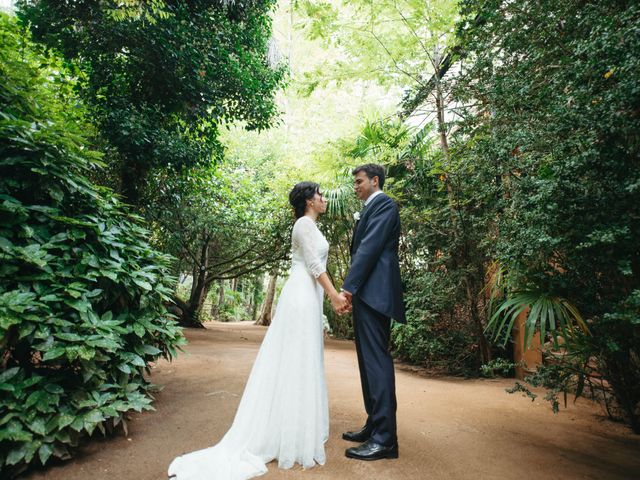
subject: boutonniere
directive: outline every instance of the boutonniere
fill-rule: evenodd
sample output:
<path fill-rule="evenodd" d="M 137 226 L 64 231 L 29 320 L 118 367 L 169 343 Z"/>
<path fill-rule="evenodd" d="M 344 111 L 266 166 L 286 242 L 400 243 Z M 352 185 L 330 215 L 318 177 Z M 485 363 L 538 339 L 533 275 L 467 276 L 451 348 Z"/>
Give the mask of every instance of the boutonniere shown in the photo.
<path fill-rule="evenodd" d="M 355 211 L 353 215 L 354 219 L 356 222 L 360 220 L 360 213 L 359 211 Z"/>

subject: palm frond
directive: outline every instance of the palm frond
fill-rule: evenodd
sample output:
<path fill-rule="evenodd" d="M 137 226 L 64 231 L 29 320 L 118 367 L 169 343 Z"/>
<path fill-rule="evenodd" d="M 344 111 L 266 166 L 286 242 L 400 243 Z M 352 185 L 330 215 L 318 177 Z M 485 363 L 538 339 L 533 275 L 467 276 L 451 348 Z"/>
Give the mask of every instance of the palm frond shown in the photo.
<path fill-rule="evenodd" d="M 526 291 L 515 293 L 502 302 L 492 314 L 485 330 L 493 334 L 493 338 L 496 342 L 502 339 L 501 345 L 505 345 L 509 338 L 515 321 L 522 312 L 529 309 L 524 325 L 525 331 L 525 347 L 530 347 L 534 334 L 539 331 L 543 339 L 548 332 L 554 342 L 554 346 L 558 347 L 558 337 L 572 337 L 575 333 L 575 327 L 580 328 L 584 333 L 589 333 L 588 326 L 576 306 L 564 298 L 552 295 L 548 293 L 536 291 Z"/>
<path fill-rule="evenodd" d="M 329 217 L 340 218 L 349 217 L 357 210 L 358 206 L 355 195 L 353 190 L 352 177 L 348 169 L 343 173 L 336 175 L 335 180 L 331 183 L 335 186 L 331 188 L 324 188 L 322 192 L 328 203 L 327 214 Z"/>

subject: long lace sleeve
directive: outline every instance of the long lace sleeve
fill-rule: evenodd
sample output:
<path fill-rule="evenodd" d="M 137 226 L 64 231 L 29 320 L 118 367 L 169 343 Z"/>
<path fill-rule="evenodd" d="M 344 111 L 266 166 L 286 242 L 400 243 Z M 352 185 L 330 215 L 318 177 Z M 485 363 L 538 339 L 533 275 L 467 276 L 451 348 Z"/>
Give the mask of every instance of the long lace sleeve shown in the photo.
<path fill-rule="evenodd" d="M 301 250 L 307 270 L 316 278 L 326 271 L 325 266 L 318 256 L 315 239 L 316 233 L 315 229 L 317 228 L 312 220 L 306 217 L 301 217 L 294 226 L 292 237 L 293 243 Z"/>

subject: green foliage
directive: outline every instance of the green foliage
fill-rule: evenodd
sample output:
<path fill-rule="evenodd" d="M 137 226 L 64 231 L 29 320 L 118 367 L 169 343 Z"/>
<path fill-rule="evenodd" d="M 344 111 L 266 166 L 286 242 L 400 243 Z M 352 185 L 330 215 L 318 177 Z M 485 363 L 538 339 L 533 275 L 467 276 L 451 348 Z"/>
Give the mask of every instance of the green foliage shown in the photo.
<path fill-rule="evenodd" d="M 502 197 L 496 253 L 521 290 L 540 290 L 570 299 L 586 317 L 606 312 L 638 285 L 638 250 L 640 195 L 640 172 L 637 166 L 640 120 L 634 111 L 640 100 L 636 79 L 640 71 L 640 61 L 635 53 L 640 45 L 637 35 L 631 34 L 638 26 L 638 7 L 624 2 L 591 4 L 585 8 L 581 2 L 524 2 L 517 5 L 500 1 L 465 3 L 470 15 L 480 14 L 483 19 L 478 26 L 462 29 L 461 38 L 468 56 L 467 67 L 458 84 L 456 93 L 462 101 L 474 101 L 476 113 L 462 123 L 459 138 L 472 148 L 479 161 L 492 166 L 501 183 L 495 186 Z"/>
<path fill-rule="evenodd" d="M 551 403 L 554 412 L 559 411 L 561 398 L 566 407 L 568 395 L 573 395 L 575 399 L 585 396 L 602 403 L 610 417 L 627 422 L 636 433 L 640 433 L 640 290 L 636 290 L 626 299 L 614 307 L 614 311 L 592 322 L 592 336 L 579 333 L 570 337 L 561 350 L 547 353 L 544 366 L 525 378 L 528 383 L 549 389 L 544 399 Z M 516 385 L 516 390 L 526 392 L 526 385 Z"/>
<path fill-rule="evenodd" d="M 221 321 L 235 321 L 252 320 L 248 314 L 243 293 L 227 288 L 225 290 L 224 304 L 219 305 L 216 320 Z"/>
<path fill-rule="evenodd" d="M 480 283 L 484 276 L 484 254 L 478 246 L 487 227 L 486 222 L 478 214 L 478 202 L 466 200 L 478 191 L 475 186 L 462 184 L 463 173 L 452 170 L 456 165 L 445 165 L 443 152 L 431 136 L 426 135 L 428 128 L 417 131 L 395 121 L 380 121 L 366 124 L 350 152 L 362 163 L 373 161 L 387 165 L 388 178 L 384 188 L 399 203 L 404 234 L 400 250 L 405 290 L 405 299 L 408 309 L 408 324 L 394 326 L 393 348 L 400 357 L 452 374 L 475 375 L 485 358 L 486 348 L 481 326 L 479 329 L 482 299 L 477 296 Z"/>
<path fill-rule="evenodd" d="M 637 160 L 640 154 L 640 92 L 637 81 L 640 74 L 639 6 L 632 2 L 581 2 L 470 0 L 462 2 L 463 19 L 459 25 L 460 50 L 464 53 L 464 65 L 453 89 L 461 114 L 452 149 L 468 164 L 466 182 L 477 184 L 476 198 L 485 197 L 484 217 L 490 227 L 483 248 L 504 267 L 510 279 L 506 302 L 494 317 L 495 333 L 507 331 L 499 325 L 508 325 L 521 305 L 530 304 L 528 339 L 536 329 L 553 337 L 563 330 L 561 322 L 554 329 L 550 319 L 569 321 L 580 314 L 592 335 L 564 335 L 566 355 L 541 372 L 536 382 L 550 389 L 550 398 L 557 408 L 557 394 L 581 393 L 594 374 L 602 375 L 609 396 L 635 431 L 639 431 L 637 385 L 640 372 L 637 357 L 640 345 L 633 304 L 640 282 L 640 253 L 637 240 L 640 236 L 640 170 Z M 544 292 L 525 296 L 520 292 Z"/>
<path fill-rule="evenodd" d="M 220 159 L 223 150 L 218 140 L 218 128 L 224 121 L 243 121 L 251 130 L 269 127 L 276 111 L 273 95 L 284 79 L 284 67 L 267 64 L 268 42 L 271 36 L 270 17 L 273 0 L 244 2 L 180 1 L 126 2 L 122 3 L 85 1 L 22 0 L 18 2 L 18 13 L 23 22 L 31 28 L 34 38 L 59 51 L 86 75 L 80 89 L 98 123 L 101 135 L 117 153 L 121 176 L 121 188 L 127 200 L 137 206 L 149 172 L 158 167 L 169 167 L 177 170 L 210 163 L 213 157 Z"/>
<path fill-rule="evenodd" d="M 76 84 L 60 60 L 40 50 L 16 24 L 5 15 L 0 15 L 0 232 L 0 345 L 3 360 L 0 373 L 0 470 L 4 479 L 21 471 L 30 463 L 46 464 L 52 457 L 67 459 L 82 436 L 123 423 L 125 411 L 151 409 L 150 384 L 144 375 L 152 361 L 173 356 L 184 338 L 165 308 L 173 280 L 168 274 L 169 257 L 154 250 L 148 243 L 149 233 L 134 215 L 130 217 L 111 191 L 86 180 L 90 172 L 101 167 L 98 154 L 90 149 L 85 135 L 93 130 L 86 120 L 82 103 L 72 93 Z"/>
<path fill-rule="evenodd" d="M 353 137 L 346 137 L 339 144 L 344 162 L 351 166 L 371 162 L 385 164 L 388 174 L 384 189 L 400 204 L 404 237 L 400 253 L 405 287 L 408 321 L 407 325 L 394 325 L 392 333 L 392 347 L 397 357 L 446 373 L 469 376 L 477 374 L 479 366 L 479 338 L 482 334 L 471 320 L 471 305 L 466 296 L 466 284 L 473 271 L 460 263 L 461 236 L 466 235 L 469 239 L 464 247 L 471 250 L 471 238 L 478 238 L 486 229 L 479 220 L 476 228 L 452 222 L 450 204 L 445 185 L 441 178 L 443 170 L 441 153 L 428 138 L 395 120 L 363 121 L 360 132 Z M 332 201 L 323 230 L 331 245 L 328 268 L 339 285 L 349 268 L 349 243 L 354 221 L 349 213 L 361 208 L 351 192 L 352 178 L 349 172 L 345 177 L 337 177 L 334 188 L 328 189 L 328 196 Z M 327 316 L 336 335 L 351 335 L 350 322 L 329 312 Z M 457 214 L 466 219 L 467 211 L 460 210 Z"/>
<path fill-rule="evenodd" d="M 158 237 L 162 239 L 164 249 L 181 260 L 182 270 L 191 272 L 194 268 L 206 267 L 209 280 L 237 278 L 253 270 L 267 266 L 283 258 L 289 227 L 292 222 L 289 209 L 285 203 L 287 198 L 279 192 L 269 191 L 262 182 L 255 180 L 256 173 L 244 165 L 229 161 L 225 165 L 207 169 L 202 168 L 185 171 L 178 175 L 165 175 L 156 177 L 156 190 L 150 196 L 155 202 L 151 218 Z M 205 258 L 201 255 L 203 247 L 210 249 L 210 255 Z"/>
<path fill-rule="evenodd" d="M 427 367 L 441 373 L 456 375 L 473 376 L 477 374 L 477 346 L 475 342 L 473 330 L 456 301 L 455 285 L 451 278 L 439 272 L 426 271 L 421 274 L 412 275 L 406 283 L 407 324 L 394 324 L 392 331 L 392 345 L 394 354 L 404 360 Z"/>
<path fill-rule="evenodd" d="M 431 86 L 422 98 L 442 96 L 446 104 L 435 112 L 454 119 L 453 125 L 435 122 L 405 136 L 394 122 L 368 122 L 357 138 L 346 138 L 345 163 L 375 161 L 388 166 L 389 193 L 400 203 L 404 235 L 401 251 L 409 312 L 408 325 L 394 327 L 394 348 L 401 357 L 426 364 L 454 351 L 463 354 L 467 348 L 480 353 L 485 365 L 494 349 L 481 334 L 486 325 L 505 344 L 515 317 L 527 306 L 526 344 L 537 331 L 564 349 L 561 357 L 548 356 L 546 379 L 537 383 L 550 389 L 549 400 L 570 391 L 581 395 L 590 382 L 605 392 L 593 397 L 604 402 L 613 416 L 622 417 L 638 431 L 638 334 L 634 298 L 640 286 L 640 187 L 639 151 L 640 143 L 640 90 L 636 87 L 640 73 L 638 25 L 639 7 L 631 2 L 521 2 L 468 0 L 461 3 L 462 15 L 455 44 L 447 33 L 447 19 L 426 36 L 430 45 L 419 53 L 402 40 L 391 40 L 405 27 L 428 29 L 432 26 L 417 16 L 408 23 L 399 16 L 395 31 L 380 26 L 381 20 L 395 20 L 389 13 L 397 4 L 357 2 L 348 8 L 362 9 L 369 24 L 346 34 L 345 51 L 362 53 L 380 68 L 370 69 L 369 61 L 352 62 L 355 66 L 336 64 L 336 69 L 354 74 L 361 67 L 391 75 L 386 80 L 421 90 Z M 462 67 L 453 69 L 452 78 L 429 83 L 411 78 L 414 65 L 428 76 L 451 44 Z M 340 15 L 329 9 L 306 9 L 319 23 L 305 25 L 311 35 L 332 35 L 329 42 L 339 38 Z M 488 278 L 497 261 L 509 279 L 500 292 L 487 295 Z M 433 328 L 452 317 L 464 326 L 465 339 L 457 344 L 451 330 Z M 427 102 L 416 113 L 419 121 L 433 107 Z M 599 387 L 589 378 L 602 377 Z"/>
<path fill-rule="evenodd" d="M 536 393 L 531 392 L 528 387 L 519 382 L 515 382 L 514 386 L 505 390 L 509 393 L 513 394 L 514 393 L 520 392 L 527 396 L 533 403 L 537 397 Z M 554 408 L 554 413 L 557 413 L 557 408 Z M 553 405 L 556 407 L 556 404 Z"/>
<path fill-rule="evenodd" d="M 421 85 L 434 70 L 433 62 L 449 44 L 455 40 L 454 28 L 457 11 L 457 2 L 450 0 L 405 0 L 401 1 L 383 0 L 374 1 L 360 0 L 325 2 L 305 0 L 297 4 L 303 19 L 298 26 L 309 39 L 321 39 L 327 47 L 338 46 L 338 54 L 331 61 L 327 60 L 312 70 L 305 72 L 304 79 L 307 92 L 331 82 L 341 83 L 348 79 L 357 79 L 375 82 L 389 87 Z"/>
<path fill-rule="evenodd" d="M 494 333 L 494 341 L 498 341 L 501 336 L 503 346 L 509 340 L 513 327 L 519 315 L 528 308 L 528 313 L 524 324 L 525 330 L 525 346 L 529 347 L 536 331 L 540 332 L 541 338 L 546 338 L 547 331 L 551 336 L 555 346 L 559 345 L 557 340 L 559 333 L 565 338 L 572 337 L 574 324 L 582 328 L 584 332 L 588 332 L 588 328 L 584 320 L 573 304 L 565 299 L 538 292 L 514 292 L 495 309 L 487 325 L 487 330 Z"/>
<path fill-rule="evenodd" d="M 335 286 L 341 285 L 348 272 L 350 265 L 350 243 L 355 225 L 354 213 L 362 208 L 361 203 L 355 196 L 353 190 L 353 178 L 348 168 L 334 177 L 332 181 L 323 183 L 321 187 L 323 195 L 328 200 L 327 213 L 320 218 L 320 228 L 330 244 L 327 266 L 328 273 Z M 339 315 L 334 312 L 329 299 L 325 298 L 324 310 L 332 335 L 342 338 L 353 338 L 353 325 L 351 315 Z"/>
<path fill-rule="evenodd" d="M 504 358 L 499 357 L 492 360 L 485 364 L 481 365 L 480 370 L 481 375 L 486 378 L 495 378 L 498 376 L 506 377 L 512 375 L 513 370 L 518 365 Z"/>
<path fill-rule="evenodd" d="M 286 197 L 282 192 L 270 190 L 260 177 L 264 173 L 260 167 L 254 167 L 228 158 L 226 164 L 214 167 L 186 169 L 178 175 L 157 175 L 150 196 L 154 204 L 149 208 L 148 213 L 157 241 L 163 250 L 175 256 L 178 261 L 174 266 L 176 275 L 187 271 L 193 276 L 193 283 L 186 302 L 176 301 L 182 310 L 181 323 L 186 326 L 198 326 L 201 321 L 200 314 L 204 301 L 214 281 L 234 279 L 279 266 L 286 257 L 289 249 L 289 236 L 292 220 L 290 209 L 285 205 Z"/>
<path fill-rule="evenodd" d="M 601 318 L 593 322 L 593 336 L 586 338 L 580 345 L 583 359 L 587 360 L 595 357 L 597 361 L 597 370 L 611 387 L 611 394 L 616 400 L 616 405 L 606 405 L 613 416 L 623 419 L 630 424 L 636 433 L 640 433 L 640 289 L 632 291 L 629 296 L 614 307 L 612 312 L 606 314 Z"/>

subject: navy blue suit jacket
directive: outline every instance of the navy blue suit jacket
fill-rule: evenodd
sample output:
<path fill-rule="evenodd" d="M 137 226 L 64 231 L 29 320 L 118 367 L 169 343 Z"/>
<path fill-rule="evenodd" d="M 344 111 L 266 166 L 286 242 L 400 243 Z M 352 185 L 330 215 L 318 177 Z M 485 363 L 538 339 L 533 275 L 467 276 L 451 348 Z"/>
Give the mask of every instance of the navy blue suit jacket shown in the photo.
<path fill-rule="evenodd" d="M 351 247 L 351 266 L 342 288 L 360 299 L 376 311 L 401 323 L 406 323 L 398 254 L 400 231 L 400 219 L 398 209 L 394 201 L 383 193 L 373 198 L 361 213 L 361 218 L 356 224 Z"/>

